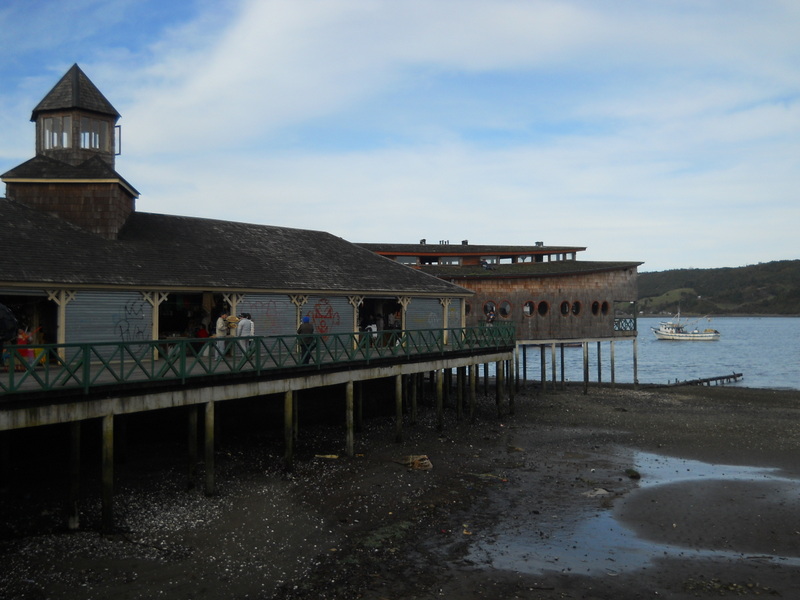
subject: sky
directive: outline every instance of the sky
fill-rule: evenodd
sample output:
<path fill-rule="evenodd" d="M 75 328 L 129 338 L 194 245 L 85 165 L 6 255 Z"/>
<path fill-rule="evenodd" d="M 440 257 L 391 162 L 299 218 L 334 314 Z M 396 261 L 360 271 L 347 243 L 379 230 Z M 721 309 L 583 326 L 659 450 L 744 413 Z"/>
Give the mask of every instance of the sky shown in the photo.
<path fill-rule="evenodd" d="M 352 242 L 428 243 L 532 245 L 536 243 L 586 247 L 579 260 L 643 262 L 639 272 L 740 266 L 800 257 L 800 2 L 792 0 L 223 0 L 5 0 L 0 6 L 0 174 L 33 157 L 35 142 L 31 111 L 75 62 L 120 113 L 122 153 L 116 160 L 116 171 L 140 192 L 136 210 L 326 231 Z"/>

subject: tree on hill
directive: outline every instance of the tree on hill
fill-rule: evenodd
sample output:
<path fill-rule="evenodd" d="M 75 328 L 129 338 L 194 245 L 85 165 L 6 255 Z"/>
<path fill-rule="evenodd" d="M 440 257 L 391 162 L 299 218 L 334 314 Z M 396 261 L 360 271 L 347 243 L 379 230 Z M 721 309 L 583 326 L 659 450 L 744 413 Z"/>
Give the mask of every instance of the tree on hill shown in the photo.
<path fill-rule="evenodd" d="M 638 274 L 639 310 L 646 314 L 676 313 L 678 309 L 684 314 L 759 314 L 800 315 L 800 260 L 771 262 L 735 268 L 701 269 L 682 269 Z"/>

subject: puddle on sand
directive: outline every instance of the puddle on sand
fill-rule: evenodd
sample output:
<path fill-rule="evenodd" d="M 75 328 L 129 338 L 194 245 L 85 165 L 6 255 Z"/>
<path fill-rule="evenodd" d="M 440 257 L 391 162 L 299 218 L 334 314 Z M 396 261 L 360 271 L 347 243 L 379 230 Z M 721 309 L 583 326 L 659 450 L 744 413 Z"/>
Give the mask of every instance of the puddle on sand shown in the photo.
<path fill-rule="evenodd" d="M 558 571 L 589 575 L 613 575 L 646 567 L 656 558 L 700 559 L 706 558 L 735 560 L 746 556 L 750 559 L 790 566 L 800 566 L 800 557 L 769 554 L 731 551 L 695 548 L 644 539 L 616 519 L 612 509 L 597 509 L 582 515 L 554 515 L 549 519 L 543 515 L 528 527 L 516 521 L 513 525 L 501 524 L 487 539 L 477 540 L 470 550 L 468 559 L 479 564 L 489 564 L 494 568 L 537 575 L 545 571 Z M 674 493 L 672 484 L 703 486 L 723 481 L 762 486 L 767 483 L 791 490 L 790 495 L 797 498 L 800 481 L 779 476 L 779 470 L 726 465 L 718 465 L 646 453 L 634 453 L 633 466 L 642 476 L 637 489 L 628 494 L 627 499 L 633 499 L 638 492 L 657 493 L 660 485 L 666 494 Z"/>

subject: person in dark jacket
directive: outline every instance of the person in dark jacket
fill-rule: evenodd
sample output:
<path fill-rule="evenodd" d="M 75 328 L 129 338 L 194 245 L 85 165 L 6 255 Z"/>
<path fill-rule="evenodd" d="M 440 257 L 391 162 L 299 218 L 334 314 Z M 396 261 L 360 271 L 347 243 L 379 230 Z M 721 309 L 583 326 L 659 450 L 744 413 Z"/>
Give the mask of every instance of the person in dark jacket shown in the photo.
<path fill-rule="evenodd" d="M 315 345 L 314 331 L 314 327 L 309 317 L 308 316 L 304 316 L 297 332 L 299 336 L 299 340 L 302 350 L 302 354 L 301 363 L 308 364 Z"/>

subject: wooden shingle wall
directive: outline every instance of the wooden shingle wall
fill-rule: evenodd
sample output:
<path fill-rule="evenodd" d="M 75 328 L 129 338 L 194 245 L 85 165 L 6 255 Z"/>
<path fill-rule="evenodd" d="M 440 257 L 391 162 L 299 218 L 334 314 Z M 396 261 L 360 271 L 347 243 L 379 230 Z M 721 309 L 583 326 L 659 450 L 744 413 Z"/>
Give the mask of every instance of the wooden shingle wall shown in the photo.
<path fill-rule="evenodd" d="M 628 302 L 637 300 L 636 269 L 621 269 L 615 271 L 533 278 L 497 278 L 473 279 L 463 283 L 477 294 L 469 300 L 470 310 L 467 319 L 468 326 L 477 324 L 485 319 L 484 306 L 489 300 L 497 306 L 496 317 L 497 322 L 509 321 L 515 323 L 517 330 L 517 338 L 523 340 L 550 339 L 573 339 L 607 337 L 614 337 L 614 302 Z M 508 316 L 504 316 L 501 309 L 505 301 L 511 306 Z M 532 313 L 528 316 L 524 311 L 525 303 L 531 303 Z M 567 309 L 566 314 L 561 313 L 564 302 Z"/>

